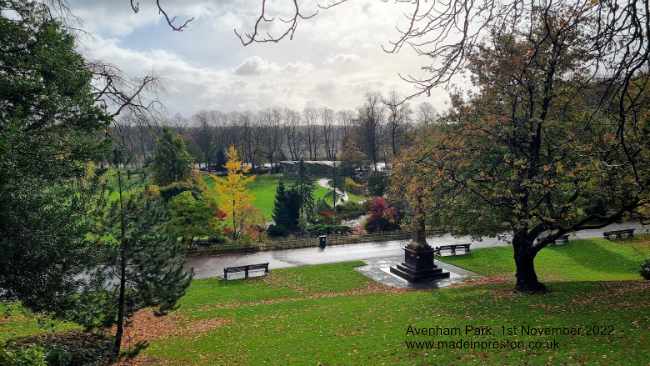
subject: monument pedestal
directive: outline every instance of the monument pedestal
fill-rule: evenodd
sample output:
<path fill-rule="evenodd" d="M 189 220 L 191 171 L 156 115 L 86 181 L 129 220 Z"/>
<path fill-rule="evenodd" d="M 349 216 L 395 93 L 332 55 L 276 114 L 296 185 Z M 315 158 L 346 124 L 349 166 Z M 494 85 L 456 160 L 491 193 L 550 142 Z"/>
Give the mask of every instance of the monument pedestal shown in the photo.
<path fill-rule="evenodd" d="M 390 268 L 390 272 L 411 282 L 421 282 L 447 278 L 450 276 L 449 272 L 443 272 L 442 269 L 434 265 L 434 254 L 433 249 L 427 245 L 423 246 L 419 245 L 412 248 L 407 246 L 405 249 L 405 261 L 402 263 Z"/>

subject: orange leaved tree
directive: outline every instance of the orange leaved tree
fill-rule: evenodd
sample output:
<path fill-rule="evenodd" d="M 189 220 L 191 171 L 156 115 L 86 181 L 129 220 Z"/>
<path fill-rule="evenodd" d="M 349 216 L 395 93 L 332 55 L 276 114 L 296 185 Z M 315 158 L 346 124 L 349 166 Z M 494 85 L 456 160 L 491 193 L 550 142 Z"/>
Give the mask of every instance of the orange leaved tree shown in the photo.
<path fill-rule="evenodd" d="M 231 218 L 233 239 L 237 238 L 242 231 L 244 221 L 242 215 L 246 208 L 252 206 L 252 202 L 254 197 L 250 192 L 247 187 L 255 178 L 255 176 L 245 176 L 250 171 L 250 167 L 243 164 L 238 155 L 236 148 L 232 145 L 228 148 L 227 155 L 227 164 L 226 162 L 227 176 L 224 178 L 215 178 L 217 191 L 219 196 L 220 208 Z"/>

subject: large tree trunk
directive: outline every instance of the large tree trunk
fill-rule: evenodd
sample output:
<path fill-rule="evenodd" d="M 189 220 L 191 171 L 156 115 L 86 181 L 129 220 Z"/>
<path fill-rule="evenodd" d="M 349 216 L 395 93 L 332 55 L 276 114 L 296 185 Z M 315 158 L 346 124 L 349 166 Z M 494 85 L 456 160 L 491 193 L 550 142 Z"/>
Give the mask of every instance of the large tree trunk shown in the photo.
<path fill-rule="evenodd" d="M 515 289 L 520 292 L 529 293 L 542 293 L 547 291 L 546 287 L 538 281 L 534 266 L 534 259 L 538 251 L 532 247 L 534 240 L 524 235 L 515 234 L 513 239 L 514 257 L 516 268 L 516 284 Z"/>

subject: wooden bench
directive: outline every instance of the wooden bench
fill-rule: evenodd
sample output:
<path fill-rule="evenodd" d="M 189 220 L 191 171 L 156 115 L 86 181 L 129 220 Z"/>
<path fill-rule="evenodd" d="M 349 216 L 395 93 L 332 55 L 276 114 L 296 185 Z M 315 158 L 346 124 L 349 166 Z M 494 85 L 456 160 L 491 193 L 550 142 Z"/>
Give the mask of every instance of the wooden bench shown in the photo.
<path fill-rule="evenodd" d="M 622 230 L 619 230 L 604 232 L 603 235 L 606 239 L 610 240 L 619 239 L 623 239 L 630 238 L 634 237 L 634 233 L 635 229 L 626 229 Z"/>
<path fill-rule="evenodd" d="M 457 250 L 462 248 L 463 252 L 463 256 L 470 253 L 470 245 L 472 244 L 453 244 L 451 245 L 447 245 L 439 246 L 434 248 L 434 254 L 438 256 L 443 256 L 440 254 L 444 251 L 448 251 L 449 252 L 451 256 L 453 256 L 457 255 Z"/>
<path fill-rule="evenodd" d="M 269 263 L 259 263 L 261 264 L 243 265 L 245 266 L 228 267 L 224 268 L 224 279 L 228 281 L 228 273 L 234 273 L 245 272 L 245 279 L 249 279 L 249 271 L 255 270 L 259 270 L 264 269 L 264 275 L 269 274 L 269 268 L 268 270 Z"/>
<path fill-rule="evenodd" d="M 568 243 L 569 241 L 569 235 L 563 235 L 559 237 L 552 242 L 551 245 L 563 245 Z"/>

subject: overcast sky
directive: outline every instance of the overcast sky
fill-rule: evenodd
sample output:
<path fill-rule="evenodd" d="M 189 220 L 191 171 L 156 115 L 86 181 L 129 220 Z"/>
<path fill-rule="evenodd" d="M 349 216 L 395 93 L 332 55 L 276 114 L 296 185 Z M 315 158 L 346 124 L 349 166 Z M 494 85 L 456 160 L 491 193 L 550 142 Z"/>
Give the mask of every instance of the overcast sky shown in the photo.
<path fill-rule="evenodd" d="M 173 32 L 154 8 L 154 0 L 140 0 L 140 12 L 133 14 L 128 0 L 69 0 L 72 11 L 82 22 L 80 27 L 89 33 L 80 37 L 80 50 L 87 58 L 115 64 L 132 77 L 152 72 L 162 80 L 161 99 L 170 115 L 178 113 L 187 116 L 201 110 L 257 110 L 273 106 L 288 107 L 301 110 L 307 106 L 325 106 L 335 109 L 353 109 L 360 105 L 367 90 L 386 93 L 394 89 L 403 95 L 413 93 L 413 86 L 399 79 L 398 74 L 418 74 L 428 60 L 405 49 L 396 55 L 383 53 L 381 47 L 398 36 L 395 25 L 404 25 L 403 10 L 396 5 L 379 0 L 355 0 L 321 13 L 315 18 L 301 22 L 293 40 L 287 39 L 278 44 L 254 44 L 244 48 L 233 33 L 233 28 L 246 32 L 259 14 L 259 0 L 162 0 L 169 13 L 181 19 L 195 18 L 183 32 Z M 413 103 L 428 101 L 439 111 L 446 109 L 447 92 L 441 89 L 433 92 L 430 97 L 418 97 Z"/>

